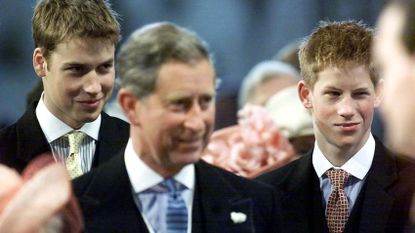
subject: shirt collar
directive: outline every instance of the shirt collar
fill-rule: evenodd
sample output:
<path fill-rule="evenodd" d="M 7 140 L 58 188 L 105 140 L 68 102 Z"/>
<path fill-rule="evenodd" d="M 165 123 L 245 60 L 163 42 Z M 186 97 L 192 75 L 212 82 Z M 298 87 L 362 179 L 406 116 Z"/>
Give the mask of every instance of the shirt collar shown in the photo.
<path fill-rule="evenodd" d="M 131 139 L 129 139 L 125 151 L 125 156 L 124 158 L 127 171 L 131 183 L 135 193 L 139 193 L 148 189 L 158 184 L 165 179 L 157 173 L 148 166 L 141 160 L 139 156 L 134 150 Z M 195 171 L 194 164 L 189 164 L 182 168 L 173 178 L 177 181 L 186 186 L 190 190 L 194 190 L 195 176 Z"/>
<path fill-rule="evenodd" d="M 39 122 L 41 128 L 45 135 L 49 144 L 53 141 L 74 130 L 74 129 L 69 126 L 52 114 L 48 109 L 44 103 L 43 98 L 44 94 L 43 92 L 36 108 L 36 116 Z M 95 140 L 98 140 L 98 136 L 101 123 L 101 114 L 97 119 L 91 122 L 85 124 L 78 130 L 83 132 Z"/>
<path fill-rule="evenodd" d="M 374 156 L 375 148 L 376 144 L 372 134 L 370 134 L 367 141 L 361 149 L 354 155 L 344 164 L 340 168 L 344 170 L 353 176 L 361 180 L 365 177 L 369 170 L 371 166 Z M 317 142 L 315 142 L 312 158 L 312 163 L 315 170 L 318 176 L 318 177 L 322 177 L 325 172 L 331 168 L 336 167 L 331 164 L 323 154 L 318 146 Z"/>

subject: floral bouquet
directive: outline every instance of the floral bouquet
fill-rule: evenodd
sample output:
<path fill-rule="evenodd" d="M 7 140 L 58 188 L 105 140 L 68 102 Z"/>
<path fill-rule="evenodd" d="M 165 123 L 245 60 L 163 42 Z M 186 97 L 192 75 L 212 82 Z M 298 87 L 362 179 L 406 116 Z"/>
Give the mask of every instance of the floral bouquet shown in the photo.
<path fill-rule="evenodd" d="M 296 158 L 294 149 L 286 138 L 281 133 L 276 124 L 263 107 L 248 104 L 243 109 L 238 112 L 238 125 L 229 127 L 216 131 L 212 134 L 210 142 L 203 153 L 202 158 L 209 163 L 216 165 L 244 177 L 253 178 L 265 172 L 282 166 Z"/>

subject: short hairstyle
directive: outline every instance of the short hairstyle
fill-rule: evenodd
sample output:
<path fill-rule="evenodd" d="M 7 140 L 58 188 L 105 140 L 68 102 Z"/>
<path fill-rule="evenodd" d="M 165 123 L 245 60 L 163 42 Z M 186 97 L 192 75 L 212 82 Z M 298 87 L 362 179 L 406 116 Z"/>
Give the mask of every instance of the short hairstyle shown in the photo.
<path fill-rule="evenodd" d="M 140 98 L 145 97 L 153 92 L 155 88 L 159 70 L 162 65 L 168 62 L 175 61 L 192 64 L 205 59 L 213 64 L 213 62 L 206 43 L 193 32 L 189 30 L 168 22 L 160 22 L 148 25 L 138 29 L 130 35 L 128 39 L 121 47 L 117 57 L 116 67 L 118 79 L 118 85 L 131 91 L 136 97 Z"/>
<path fill-rule="evenodd" d="M 103 38 L 108 40 L 116 45 L 120 38 L 120 26 L 117 20 L 117 14 L 112 10 L 108 0 L 38 0 L 35 7 L 32 22 L 32 34 L 35 45 L 43 50 L 43 55 L 47 60 L 58 44 L 69 39 L 77 39 L 86 37 L 95 38 Z"/>
<path fill-rule="evenodd" d="M 238 94 L 238 106 L 241 108 L 252 99 L 256 88 L 261 84 L 266 81 L 272 78 L 278 78 L 277 75 L 289 75 L 293 77 L 293 79 L 299 81 L 301 77 L 298 71 L 294 67 L 287 63 L 282 62 L 278 61 L 269 60 L 263 61 L 254 66 L 248 73 L 243 80 L 241 87 Z"/>
<path fill-rule="evenodd" d="M 414 54 L 415 52 L 415 1 L 413 0 L 393 0 L 388 4 L 391 6 L 396 6 L 402 11 L 404 18 L 404 20 L 400 37 L 405 49 L 406 49 L 409 54 Z"/>
<path fill-rule="evenodd" d="M 370 77 L 374 85 L 376 86 L 378 78 L 371 56 L 371 49 L 373 41 L 373 30 L 369 28 L 361 22 L 351 21 L 343 21 L 341 22 L 320 22 L 320 25 L 305 39 L 300 48 L 299 55 L 301 73 L 306 83 L 312 88 L 317 81 L 318 77 L 318 73 L 327 68 L 331 67 L 344 68 L 350 65 L 365 65 L 369 70 Z"/>

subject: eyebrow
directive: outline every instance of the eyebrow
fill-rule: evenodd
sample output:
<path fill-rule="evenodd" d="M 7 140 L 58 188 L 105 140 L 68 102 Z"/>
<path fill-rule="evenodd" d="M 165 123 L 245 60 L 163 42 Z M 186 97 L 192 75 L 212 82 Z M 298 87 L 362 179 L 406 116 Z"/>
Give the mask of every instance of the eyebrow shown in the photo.
<path fill-rule="evenodd" d="M 89 66 L 91 65 L 88 63 L 72 62 L 66 62 L 68 63 L 64 63 L 63 66 L 86 66 L 84 65 Z M 107 60 L 100 63 L 98 64 L 105 64 L 112 63 L 114 62 L 114 58 L 111 58 Z"/>

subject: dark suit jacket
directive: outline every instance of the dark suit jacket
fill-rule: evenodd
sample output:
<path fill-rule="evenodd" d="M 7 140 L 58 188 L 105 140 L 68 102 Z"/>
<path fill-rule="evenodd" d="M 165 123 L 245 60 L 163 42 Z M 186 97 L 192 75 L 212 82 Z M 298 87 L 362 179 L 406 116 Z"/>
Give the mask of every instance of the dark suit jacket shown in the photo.
<path fill-rule="evenodd" d="M 10 126 L 0 130 L 0 163 L 13 168 L 20 172 L 25 168 L 28 163 L 41 153 L 50 152 L 50 147 L 36 117 L 35 110 L 37 102 L 30 106 L 28 110 L 24 114 L 17 122 Z M 101 115 L 102 119 L 98 137 L 97 146 L 92 166 L 95 167 L 111 158 L 114 155 L 120 152 L 127 142 L 129 137 L 129 126 L 126 122 L 102 112 Z"/>
<path fill-rule="evenodd" d="M 411 160 L 393 155 L 385 148 L 379 140 L 375 139 L 376 143 L 375 153 L 373 162 L 361 191 L 353 208 L 344 232 L 359 232 L 363 233 L 384 232 L 396 233 L 404 231 L 404 227 L 407 223 L 409 211 L 413 194 L 415 189 L 415 163 Z M 328 231 L 325 219 L 325 211 L 323 205 L 323 197 L 319 187 L 319 181 L 312 164 L 311 150 L 307 155 L 283 167 L 260 176 L 258 180 L 273 185 L 277 192 L 281 195 L 278 199 L 280 204 L 280 211 L 281 215 L 277 220 L 281 228 L 281 232 L 290 232 L 294 233 L 307 232 L 314 232 L 319 233 Z"/>
<path fill-rule="evenodd" d="M 192 232 L 197 233 L 227 233 L 231 232 L 248 233 L 276 232 L 273 228 L 275 217 L 275 201 L 272 188 L 258 182 L 242 178 L 201 161 L 195 164 L 195 171 L 196 181 L 192 215 Z M 133 199 L 133 193 L 125 166 L 124 155 L 115 157 L 103 166 L 74 180 L 74 188 L 83 212 L 87 233 L 133 233 L 149 232 Z M 247 214 L 246 222 L 236 224 L 232 222 L 230 216 L 231 212 L 241 212 Z"/>

